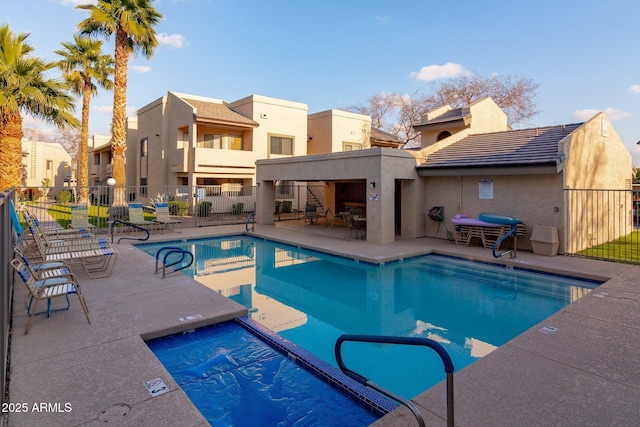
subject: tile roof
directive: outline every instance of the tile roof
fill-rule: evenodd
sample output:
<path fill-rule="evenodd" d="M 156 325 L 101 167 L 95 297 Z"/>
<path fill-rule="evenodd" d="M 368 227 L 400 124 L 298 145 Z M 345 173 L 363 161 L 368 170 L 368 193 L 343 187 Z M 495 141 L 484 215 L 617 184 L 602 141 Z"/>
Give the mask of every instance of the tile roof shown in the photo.
<path fill-rule="evenodd" d="M 463 108 L 454 109 L 447 111 L 447 112 L 432 119 L 419 123 L 421 125 L 428 124 L 432 124 L 457 120 L 464 118 L 469 112 L 463 115 Z"/>
<path fill-rule="evenodd" d="M 403 140 L 392 134 L 382 130 L 378 128 L 371 127 L 371 133 L 370 137 L 372 141 L 378 142 L 389 143 L 394 145 L 403 144 L 404 142 Z"/>
<path fill-rule="evenodd" d="M 559 150 L 559 142 L 568 135 L 579 127 L 582 123 L 572 124 L 472 135 L 465 138 L 428 156 L 426 162 L 417 168 L 443 168 L 476 167 L 523 166 L 526 165 L 535 166 L 553 164 L 559 164 L 563 159 L 563 155 Z"/>
<path fill-rule="evenodd" d="M 221 124 L 228 124 L 232 125 L 258 127 L 258 123 L 239 113 L 232 109 L 225 103 L 218 103 L 184 98 L 182 99 L 197 109 L 196 119 L 209 121 Z"/>

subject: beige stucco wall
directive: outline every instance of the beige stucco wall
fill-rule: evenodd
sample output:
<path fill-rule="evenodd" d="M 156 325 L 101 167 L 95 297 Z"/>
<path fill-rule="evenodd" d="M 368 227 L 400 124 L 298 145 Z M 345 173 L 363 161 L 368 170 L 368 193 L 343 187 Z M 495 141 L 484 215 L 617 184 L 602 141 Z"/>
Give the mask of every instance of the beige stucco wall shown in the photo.
<path fill-rule="evenodd" d="M 432 153 L 448 146 L 470 135 L 504 131 L 509 130 L 508 120 L 506 115 L 491 98 L 484 98 L 471 104 L 463 109 L 463 114 L 470 114 L 471 120 L 469 127 L 455 126 L 446 129 L 439 126 L 434 130 L 430 130 L 426 129 L 421 132 L 421 144 L 422 148 L 420 152 L 424 158 Z M 445 130 L 449 131 L 452 135 L 438 142 L 436 137 Z M 440 113 L 445 113 L 449 109 L 443 108 Z M 434 118 L 429 115 L 429 118 Z"/>
<path fill-rule="evenodd" d="M 349 143 L 358 144 L 363 148 L 369 148 L 370 144 L 369 140 L 371 132 L 371 120 L 369 116 L 345 111 L 332 109 L 308 115 L 308 133 L 313 139 L 308 142 L 307 154 L 317 154 L 343 151 L 343 147 L 344 143 Z"/>
<path fill-rule="evenodd" d="M 294 141 L 293 156 L 302 156 L 307 154 L 307 116 L 308 108 L 306 104 L 258 95 L 252 95 L 228 104 L 242 114 L 259 123 L 258 127 L 253 130 L 253 151 L 256 159 L 277 158 L 290 156 L 274 155 L 269 154 L 269 137 L 274 136 L 292 137 Z"/>
<path fill-rule="evenodd" d="M 568 251 L 573 252 L 613 240 L 629 233 L 633 230 L 631 211 L 632 203 L 630 191 L 616 191 L 631 189 L 632 168 L 632 158 L 605 113 L 598 113 L 563 141 L 560 148 L 566 157 L 564 185 L 567 189 L 565 210 L 569 213 L 566 220 Z M 602 190 L 597 192 L 583 190 Z"/>
<path fill-rule="evenodd" d="M 28 187 L 41 187 L 45 178 L 49 178 L 49 187 L 61 187 L 65 186 L 65 179 L 71 178 L 72 172 L 71 156 L 60 144 L 40 141 L 31 141 L 23 138 L 22 143 L 22 152 L 28 155 L 22 159 L 24 177 L 23 184 Z M 51 168 L 47 169 L 47 163 L 50 161 Z"/>
<path fill-rule="evenodd" d="M 562 188 L 562 174 L 549 175 L 494 175 L 447 177 L 425 177 L 424 211 L 434 206 L 444 206 L 446 227 L 453 233 L 452 217 L 459 213 L 477 218 L 480 213 L 487 212 L 498 213 L 520 218 L 527 226 L 527 238 L 518 238 L 518 248 L 531 250 L 529 239 L 535 224 L 558 227 L 562 233 L 564 225 L 564 196 Z M 447 238 L 444 225 L 426 218 L 426 235 L 430 237 Z M 480 185 L 481 181 L 493 183 L 493 199 L 480 199 Z"/>

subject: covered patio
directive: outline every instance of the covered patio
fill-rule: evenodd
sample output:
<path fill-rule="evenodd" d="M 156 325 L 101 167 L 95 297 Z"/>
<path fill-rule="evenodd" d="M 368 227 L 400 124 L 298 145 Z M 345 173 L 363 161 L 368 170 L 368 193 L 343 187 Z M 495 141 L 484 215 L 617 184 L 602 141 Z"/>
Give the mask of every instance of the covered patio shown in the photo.
<path fill-rule="evenodd" d="M 418 201 L 423 199 L 425 188 L 416 171 L 416 159 L 410 154 L 400 150 L 384 148 L 372 148 L 364 150 L 264 160 L 257 160 L 256 167 L 257 197 L 256 202 L 256 220 L 258 224 L 270 225 L 274 223 L 273 208 L 276 196 L 275 182 L 286 180 L 300 182 L 324 182 L 327 187 L 325 191 L 325 209 L 330 209 L 335 214 L 353 208 L 360 209 L 366 217 L 366 241 L 376 243 L 390 243 L 395 241 L 396 237 L 413 238 L 423 235 L 426 218 L 426 209 Z"/>

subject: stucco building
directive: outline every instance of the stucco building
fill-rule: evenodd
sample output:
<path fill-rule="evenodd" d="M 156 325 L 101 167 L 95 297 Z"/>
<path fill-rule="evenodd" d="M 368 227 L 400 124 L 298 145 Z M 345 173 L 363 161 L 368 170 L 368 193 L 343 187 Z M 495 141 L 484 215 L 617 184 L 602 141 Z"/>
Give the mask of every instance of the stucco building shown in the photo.
<path fill-rule="evenodd" d="M 483 212 L 497 212 L 521 218 L 529 227 L 529 233 L 518 243 L 524 248 L 531 248 L 528 238 L 535 224 L 557 227 L 560 233 L 560 253 L 579 250 L 594 243 L 594 236 L 606 235 L 608 239 L 617 237 L 615 230 L 624 230 L 620 225 L 631 222 L 630 203 L 599 215 L 616 218 L 613 222 L 591 221 L 588 225 L 568 214 L 579 209 L 572 201 L 571 189 L 600 190 L 630 190 L 632 171 L 631 157 L 605 114 L 599 113 L 585 123 L 570 124 L 512 131 L 506 116 L 489 97 L 457 110 L 446 106 L 425 114 L 415 128 L 421 132 L 421 148 L 416 150 L 398 150 L 383 148 L 373 148 L 355 152 L 311 155 L 301 158 L 262 160 L 257 161 L 258 203 L 257 221 L 268 225 L 274 221 L 268 209 L 274 197 L 272 182 L 285 178 L 300 181 L 322 181 L 327 183 L 327 203 L 336 213 L 345 207 L 345 194 L 349 202 L 363 203 L 367 218 L 367 240 L 379 243 L 393 242 L 396 237 L 413 238 L 425 236 L 447 238 L 446 227 L 428 218 L 427 213 L 432 206 L 444 206 L 446 225 L 455 214 L 475 216 Z M 587 226 L 590 242 L 576 236 L 584 235 Z"/>

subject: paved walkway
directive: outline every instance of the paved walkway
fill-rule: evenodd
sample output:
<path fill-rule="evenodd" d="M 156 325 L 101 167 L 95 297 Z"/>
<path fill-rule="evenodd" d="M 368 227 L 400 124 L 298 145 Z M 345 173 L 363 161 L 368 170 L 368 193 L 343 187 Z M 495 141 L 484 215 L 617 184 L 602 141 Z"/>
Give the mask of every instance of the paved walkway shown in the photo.
<path fill-rule="evenodd" d="M 56 313 L 48 319 L 38 315 L 28 335 L 22 334 L 27 321 L 25 306 L 26 293 L 23 285 L 15 288 L 11 356 L 9 402 L 26 405 L 27 411 L 10 413 L 8 421 L 10 426 L 61 425 L 97 425 L 107 421 L 117 425 L 139 426 L 154 425 L 199 426 L 208 424 L 145 345 L 143 340 L 230 319 L 246 313 L 245 308 L 191 279 L 178 274 L 162 279 L 153 273 L 153 260 L 130 244 L 116 244 L 120 254 L 115 270 L 110 278 L 90 280 L 77 270 L 89 306 L 92 323 L 88 325 L 76 300 L 69 311 Z M 456 426 L 478 426 L 562 425 L 637 426 L 640 419 L 640 339 L 640 267 L 565 257 L 543 257 L 520 251 L 517 259 L 503 261 L 517 265 L 584 276 L 608 281 L 595 292 L 579 300 L 469 367 L 455 374 Z M 479 259 L 491 259 L 490 251 L 477 247 L 460 247 L 443 240 L 419 239 L 382 245 L 343 240 L 343 231 L 322 226 L 300 225 L 256 226 L 256 235 L 335 253 L 378 262 L 435 251 Z M 427 425 L 445 425 L 444 387 L 440 384 L 415 399 L 427 417 Z M 182 234 L 167 233 L 153 236 L 154 241 L 244 232 L 243 225 L 183 230 Z M 406 411 L 399 410 L 378 421 L 376 426 L 399 426 L 418 425 Z M 153 398 L 143 383 L 160 377 L 171 391 Z M 556 333 L 545 335 L 538 331 L 543 326 L 557 327 Z"/>

